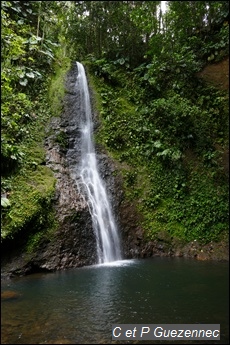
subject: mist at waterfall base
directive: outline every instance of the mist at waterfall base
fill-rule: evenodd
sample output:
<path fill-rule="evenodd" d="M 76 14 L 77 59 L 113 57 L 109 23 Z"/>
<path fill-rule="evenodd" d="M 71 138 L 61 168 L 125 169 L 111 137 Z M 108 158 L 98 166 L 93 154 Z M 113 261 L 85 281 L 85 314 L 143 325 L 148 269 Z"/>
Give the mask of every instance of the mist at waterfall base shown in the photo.
<path fill-rule="evenodd" d="M 93 224 L 93 227 L 96 238 L 98 262 L 99 264 L 112 262 L 122 259 L 118 232 L 105 186 L 101 178 L 98 170 L 97 161 L 93 139 L 93 124 L 89 92 L 85 70 L 82 64 L 78 62 L 76 62 L 78 70 L 76 89 L 80 94 L 80 109 L 81 119 L 80 123 L 81 133 L 81 160 L 80 175 L 83 187 L 81 192 L 85 195 L 88 202 Z"/>
<path fill-rule="evenodd" d="M 228 272 L 229 266 L 227 262 L 208 262 L 182 258 L 154 258 L 138 260 L 139 259 L 118 261 L 107 265 L 95 265 L 53 273 L 40 273 L 10 280 L 2 281 L 2 292 L 9 290 L 17 292 L 20 297 L 1 301 L 1 344 L 95 344 L 118 343 L 112 340 L 112 324 L 220 324 L 220 341 L 206 341 L 207 344 L 229 344 L 228 332 L 229 328 L 228 302 L 229 290 Z M 188 344 L 196 343 L 200 344 L 205 342 L 189 340 Z M 152 342 L 137 341 L 136 343 L 150 343 Z M 166 341 L 161 343 L 170 344 Z M 130 341 L 126 343 L 135 343 Z"/>

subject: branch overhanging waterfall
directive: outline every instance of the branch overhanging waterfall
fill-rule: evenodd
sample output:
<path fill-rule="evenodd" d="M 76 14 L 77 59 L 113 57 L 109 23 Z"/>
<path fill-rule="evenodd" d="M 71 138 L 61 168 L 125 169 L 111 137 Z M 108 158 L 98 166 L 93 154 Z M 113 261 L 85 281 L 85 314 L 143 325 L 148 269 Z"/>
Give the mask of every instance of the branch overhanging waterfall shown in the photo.
<path fill-rule="evenodd" d="M 77 84 L 80 94 L 80 100 L 81 122 L 80 126 L 81 130 L 81 160 L 80 175 L 83 186 L 83 189 L 87 197 L 89 207 L 92 219 L 93 226 L 96 238 L 97 247 L 98 263 L 104 263 L 121 260 L 121 255 L 120 242 L 115 221 L 113 215 L 112 210 L 105 187 L 98 170 L 95 149 L 93 139 L 93 126 L 90 100 L 88 86 L 84 68 L 82 64 L 76 61 L 78 70 Z"/>

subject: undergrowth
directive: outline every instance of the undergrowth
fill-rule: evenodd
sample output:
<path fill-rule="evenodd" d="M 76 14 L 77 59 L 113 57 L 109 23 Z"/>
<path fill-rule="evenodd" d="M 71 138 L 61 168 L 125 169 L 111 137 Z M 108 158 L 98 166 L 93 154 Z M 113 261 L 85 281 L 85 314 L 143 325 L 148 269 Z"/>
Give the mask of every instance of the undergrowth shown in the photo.
<path fill-rule="evenodd" d="M 160 94 L 152 87 L 141 88 L 143 81 L 137 74 L 125 72 L 121 70 L 116 72 L 112 79 L 106 79 L 95 72 L 94 65 L 89 64 L 88 69 L 90 73 L 90 83 L 96 92 L 94 97 L 99 111 L 100 125 L 95 136 L 96 141 L 103 144 L 109 154 L 120 164 L 120 168 L 123 175 L 124 187 L 127 199 L 136 203 L 138 210 L 143 216 L 142 226 L 145 230 L 146 238 L 152 239 L 158 238 L 160 233 L 165 233 L 169 239 L 176 238 L 186 241 L 198 240 L 202 243 L 219 240 L 223 234 L 228 232 L 228 186 L 227 177 L 221 164 L 220 156 L 228 145 L 228 99 L 226 93 L 204 84 L 198 79 L 194 80 L 181 92 L 174 90 L 166 90 Z"/>

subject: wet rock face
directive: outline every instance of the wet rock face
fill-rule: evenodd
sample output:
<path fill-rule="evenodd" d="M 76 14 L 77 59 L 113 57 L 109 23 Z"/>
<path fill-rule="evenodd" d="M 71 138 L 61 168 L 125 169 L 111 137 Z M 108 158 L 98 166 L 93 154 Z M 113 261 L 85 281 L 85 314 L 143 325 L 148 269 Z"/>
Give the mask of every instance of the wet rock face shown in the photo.
<path fill-rule="evenodd" d="M 65 133 L 68 143 L 68 148 L 63 152 L 57 144 L 54 144 L 52 137 L 47 139 L 47 164 L 54 172 L 55 177 L 57 178 L 55 203 L 56 215 L 59 225 L 59 229 L 56 234 L 54 239 L 49 245 L 44 247 L 42 256 L 35 259 L 37 265 L 43 269 L 52 270 L 83 266 L 97 263 L 96 250 L 96 242 L 93 230 L 91 218 L 87 203 L 84 198 L 79 192 L 79 179 L 78 168 L 81 156 L 80 149 L 80 139 L 81 135 L 79 127 L 81 112 L 78 93 L 75 87 L 77 75 L 77 65 L 74 63 L 72 68 L 67 75 L 66 80 L 66 93 L 63 104 L 63 113 L 60 119 L 51 122 L 51 126 L 54 132 L 59 130 Z"/>
<path fill-rule="evenodd" d="M 44 244 L 44 246 L 40 248 L 39 253 L 33 257 L 33 265 L 45 271 L 59 270 L 73 267 L 77 267 L 94 264 L 96 263 L 95 246 L 95 239 L 91 227 L 91 219 L 88 214 L 88 210 L 76 213 L 73 212 L 71 216 L 66 216 L 61 224 L 60 228 L 55 237 L 48 245 Z"/>
<path fill-rule="evenodd" d="M 97 157 L 97 162 L 100 175 L 105 185 L 106 189 L 112 208 L 114 217 L 117 224 L 119 234 L 122 246 L 124 258 L 140 257 L 140 240 L 137 238 L 142 231 L 138 226 L 137 217 L 135 219 L 128 217 L 128 226 L 126 226 L 127 210 L 126 205 L 123 204 L 124 197 L 122 187 L 122 178 L 118 168 L 116 167 L 116 163 L 107 155 L 103 147 L 97 144 L 95 148 Z M 72 70 L 68 73 L 66 86 L 67 92 L 64 102 L 64 113 L 61 121 L 61 125 L 68 137 L 69 145 L 66 155 L 66 160 L 69 173 L 77 187 L 79 180 L 78 172 L 78 167 L 80 163 L 80 159 L 81 135 L 79 126 L 81 113 L 77 92 L 74 92 L 77 73 L 77 67 L 74 63 Z M 94 130 L 96 130 L 98 119 L 97 109 L 94 109 L 94 100 L 93 90 L 89 88 L 91 100 L 92 115 L 94 124 Z M 88 222 L 87 233 L 93 242 L 94 235 L 93 233 L 90 215 L 87 224 Z M 130 213 L 135 214 L 135 208 L 129 205 L 128 208 Z M 88 250 L 88 257 L 92 257 L 93 250 Z M 93 256 L 95 259 L 96 248 L 94 242 L 94 252 Z M 69 199 L 68 206 L 69 207 L 71 203 Z M 139 229 L 139 235 L 136 234 Z M 141 239 L 144 237 L 141 233 Z M 87 210 L 87 205 L 84 206 Z M 89 230 L 89 223 L 91 227 Z M 82 197 L 79 198 L 83 201 Z M 79 190 L 79 185 L 77 189 Z"/>
<path fill-rule="evenodd" d="M 78 167 L 80 163 L 80 134 L 79 123 L 80 111 L 79 96 L 76 91 L 75 86 L 77 75 L 77 67 L 74 63 L 72 68 L 67 75 L 66 80 L 66 94 L 63 103 L 63 112 L 61 118 L 54 118 L 50 124 L 53 134 L 46 140 L 47 160 L 47 165 L 52 169 L 57 180 L 54 206 L 56 211 L 56 217 L 59 223 L 58 230 L 51 242 L 43 244 L 32 260 L 33 264 L 43 270 L 56 270 L 93 264 L 97 262 L 96 253 L 96 242 L 92 226 L 91 216 L 89 212 L 88 206 L 84 198 L 79 192 L 79 184 Z M 61 149 L 59 144 L 55 142 L 56 132 L 64 132 L 68 144 L 66 150 Z"/>

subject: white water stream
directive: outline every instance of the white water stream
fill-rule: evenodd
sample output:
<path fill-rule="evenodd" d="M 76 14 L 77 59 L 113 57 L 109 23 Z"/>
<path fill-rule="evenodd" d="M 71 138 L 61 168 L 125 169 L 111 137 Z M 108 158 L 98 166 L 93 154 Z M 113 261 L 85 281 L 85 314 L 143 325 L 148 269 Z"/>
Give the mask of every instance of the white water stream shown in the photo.
<path fill-rule="evenodd" d="M 118 234 L 110 203 L 107 194 L 105 187 L 98 170 L 95 149 L 93 139 L 93 126 L 91 109 L 89 93 L 86 75 L 83 65 L 77 61 L 78 74 L 77 81 L 77 86 L 80 92 L 80 110 L 82 115 L 80 127 L 81 129 L 81 159 L 80 176 L 86 193 L 90 211 L 92 218 L 93 226 L 96 238 L 97 246 L 98 264 L 105 263 L 121 260 L 121 256 L 120 243 Z"/>

